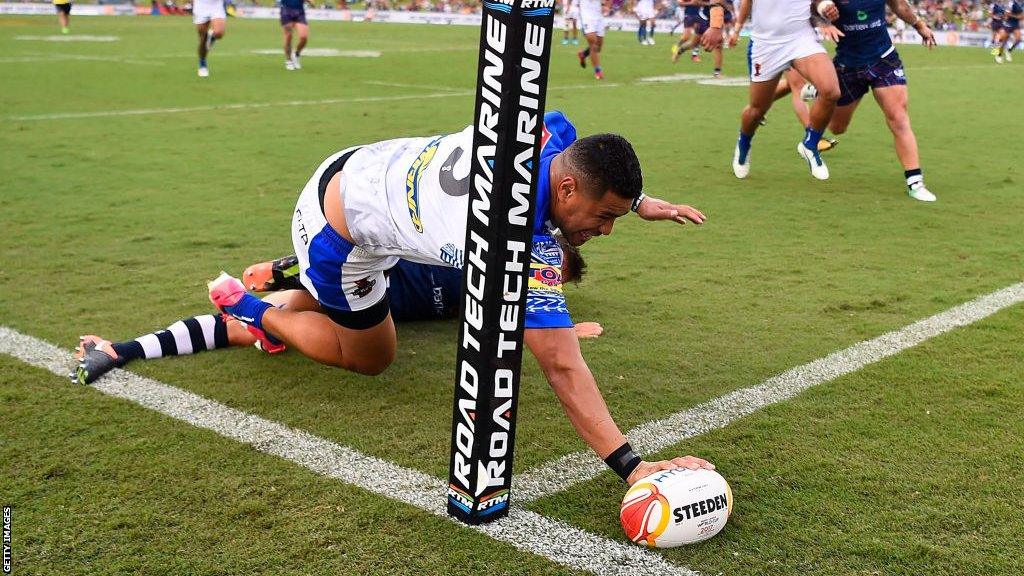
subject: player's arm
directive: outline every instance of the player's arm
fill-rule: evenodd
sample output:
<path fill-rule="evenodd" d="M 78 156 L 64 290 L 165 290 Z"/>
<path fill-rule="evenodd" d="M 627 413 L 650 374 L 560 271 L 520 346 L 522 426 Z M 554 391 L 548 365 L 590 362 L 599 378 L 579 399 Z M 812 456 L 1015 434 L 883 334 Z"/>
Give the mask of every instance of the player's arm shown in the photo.
<path fill-rule="evenodd" d="M 712 0 L 709 9 L 709 26 L 707 30 L 703 35 L 701 39 L 701 46 L 707 51 L 711 51 L 722 46 L 723 40 L 723 35 L 722 28 L 724 24 L 724 19 L 725 9 L 722 0 Z"/>
<path fill-rule="evenodd" d="M 641 460 L 634 455 L 625 438 L 613 419 L 594 378 L 581 354 L 578 339 L 571 328 L 525 329 L 524 341 L 535 357 L 576 432 L 595 452 L 630 484 L 656 471 L 678 467 L 715 469 L 713 465 L 702 459 L 691 456 L 651 462 Z"/>
<path fill-rule="evenodd" d="M 738 43 L 738 39 L 746 22 L 749 17 L 751 8 L 752 0 L 741 0 L 733 25 L 733 28 L 730 34 L 729 41 L 729 46 L 734 47 Z"/>
<path fill-rule="evenodd" d="M 682 204 L 673 204 L 667 201 L 645 195 L 641 195 L 639 199 L 634 202 L 633 210 L 643 219 L 648 221 L 669 220 L 682 224 L 689 222 L 696 224 L 703 224 L 707 217 L 700 211 L 690 206 Z"/>
<path fill-rule="evenodd" d="M 906 0 L 887 0 L 887 4 L 890 10 L 905 22 L 913 27 L 922 38 L 922 43 L 930 48 L 936 46 L 936 41 L 933 33 L 924 20 L 920 18 Z"/>

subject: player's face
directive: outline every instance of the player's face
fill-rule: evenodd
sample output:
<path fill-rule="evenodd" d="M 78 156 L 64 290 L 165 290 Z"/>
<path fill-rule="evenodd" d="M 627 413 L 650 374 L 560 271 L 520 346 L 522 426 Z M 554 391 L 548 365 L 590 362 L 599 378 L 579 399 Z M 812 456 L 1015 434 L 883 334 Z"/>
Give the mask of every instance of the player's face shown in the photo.
<path fill-rule="evenodd" d="M 562 232 L 569 243 L 574 246 L 580 246 L 592 237 L 611 234 L 615 219 L 628 214 L 632 203 L 631 199 L 621 197 L 609 190 L 601 194 L 584 190 L 580 186 L 559 187 L 558 201 L 554 202 L 551 209 L 553 222 Z"/>

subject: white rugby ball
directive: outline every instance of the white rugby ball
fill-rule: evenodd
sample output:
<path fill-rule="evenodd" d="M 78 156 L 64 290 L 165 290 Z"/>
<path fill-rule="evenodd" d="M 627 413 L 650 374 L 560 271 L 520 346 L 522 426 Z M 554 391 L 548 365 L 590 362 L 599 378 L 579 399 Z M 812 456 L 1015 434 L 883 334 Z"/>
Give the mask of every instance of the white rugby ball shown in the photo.
<path fill-rule="evenodd" d="M 835 7 L 835 3 L 831 0 L 824 0 L 819 2 L 817 6 L 817 11 L 819 15 L 824 18 L 828 19 L 828 16 L 825 15 L 826 11 L 833 7 Z"/>
<path fill-rule="evenodd" d="M 676 468 L 658 472 L 637 481 L 625 494 L 620 509 L 620 520 L 628 538 L 634 542 L 650 547 L 667 548 L 704 541 L 721 531 L 731 514 L 733 499 L 731 490 L 726 480 L 716 470 Z"/>

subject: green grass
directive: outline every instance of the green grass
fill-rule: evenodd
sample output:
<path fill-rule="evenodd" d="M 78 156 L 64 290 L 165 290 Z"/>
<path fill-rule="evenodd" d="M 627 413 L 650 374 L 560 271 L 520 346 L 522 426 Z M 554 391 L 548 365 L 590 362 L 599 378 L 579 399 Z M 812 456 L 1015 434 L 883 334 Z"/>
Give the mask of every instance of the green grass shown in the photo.
<path fill-rule="evenodd" d="M 607 336 L 584 344 L 584 353 L 623 429 L 677 411 L 1022 279 L 1024 179 L 1014 147 L 997 144 L 1022 119 L 1015 105 L 1024 75 L 1018 65 L 994 66 L 982 50 L 901 48 L 911 84 L 911 112 L 927 179 L 941 201 L 929 206 L 907 199 L 888 131 L 876 106 L 867 100 L 829 161 L 833 180 L 813 182 L 792 149 L 802 132 L 782 105 L 756 137 L 751 178 L 738 183 L 728 168 L 745 88 L 637 82 L 647 76 L 710 70 L 710 63 L 670 65 L 665 35 L 655 48 L 640 48 L 630 34 L 608 34 L 605 85 L 580 70 L 569 47 L 554 46 L 548 106 L 564 110 L 583 134 L 611 130 L 629 136 L 643 161 L 647 193 L 699 206 L 711 219 L 701 230 L 623 220 L 612 235 L 584 247 L 591 273 L 569 296 L 575 319 L 601 321 Z M 0 255 L 0 323 L 70 348 L 84 332 L 126 339 L 209 309 L 203 283 L 217 273 L 290 252 L 289 217 L 299 190 L 321 159 L 345 146 L 392 137 L 457 131 L 471 120 L 471 96 L 369 101 L 445 91 L 384 85 L 380 82 L 471 90 L 475 78 L 476 32 L 473 28 L 313 22 L 311 47 L 381 51 L 380 58 L 305 58 L 302 72 L 285 73 L 280 57 L 251 52 L 278 47 L 281 34 L 273 21 L 229 20 L 227 36 L 210 55 L 211 79 L 195 78 L 195 32 L 187 18 L 72 18 L 73 33 L 121 37 L 110 43 L 17 41 L 16 36 L 53 34 L 55 18 L 0 17 Z M 738 509 L 729 529 L 706 545 L 669 552 L 668 557 L 708 572 L 933 574 L 954 566 L 964 573 L 1019 572 L 1021 520 L 996 507 L 999 500 L 1021 504 L 1020 461 L 1020 427 L 1020 311 L 1013 310 L 674 449 L 714 456 L 735 486 Z M 452 573 L 485 542 L 477 535 L 133 407 L 22 368 L 10 359 L 0 361 L 5 422 L 1 495 L 23 513 L 22 564 L 31 572 L 255 572 L 263 561 L 273 573 L 346 572 L 343 554 L 381 558 L 352 572 Z M 237 350 L 132 365 L 134 371 L 440 477 L 447 469 L 455 324 L 419 323 L 399 327 L 399 358 L 381 378 L 363 378 L 314 364 L 292 353 L 277 357 Z M 582 448 L 532 359 L 525 360 L 516 464 L 522 470 Z M 538 503 L 537 509 L 618 538 L 614 510 L 622 489 L 607 474 L 586 487 Z M 90 118 L 17 120 L 47 114 L 336 100 L 343 102 Z M 961 467 L 940 467 L 935 445 L 975 460 L 982 445 L 991 484 L 983 485 Z M 496 546 L 494 555 L 511 573 L 560 570 L 555 565 Z M 986 527 L 941 520 L 946 499 L 991 520 Z M 917 398 L 931 398 L 944 426 L 917 414 Z M 743 50 L 726 53 L 726 74 L 743 75 Z M 193 542 L 180 528 L 193 513 L 202 532 Z M 74 483 L 45 477 L 52 466 L 69 470 Z M 403 567 L 398 538 L 421 563 Z M 267 475 L 279 480 L 287 497 L 268 494 Z M 162 520 L 178 507 L 177 531 Z M 340 543 L 328 550 L 320 533 Z M 974 389 L 968 408 L 957 400 Z"/>

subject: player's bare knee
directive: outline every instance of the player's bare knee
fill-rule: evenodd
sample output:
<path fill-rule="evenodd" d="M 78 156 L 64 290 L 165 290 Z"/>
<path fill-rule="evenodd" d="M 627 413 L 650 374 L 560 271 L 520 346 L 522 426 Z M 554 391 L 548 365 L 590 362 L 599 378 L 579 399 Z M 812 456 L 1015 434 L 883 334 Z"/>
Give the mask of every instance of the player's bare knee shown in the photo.
<path fill-rule="evenodd" d="M 840 135 L 846 132 L 848 127 L 848 123 L 844 122 L 832 121 L 829 125 L 829 130 L 832 134 L 836 135 Z"/>
<path fill-rule="evenodd" d="M 370 376 L 377 376 L 384 372 L 391 364 L 394 358 L 393 353 L 384 357 L 369 359 L 350 360 L 345 362 L 343 367 L 359 374 Z"/>
<path fill-rule="evenodd" d="M 829 85 L 827 84 L 823 86 L 817 86 L 817 99 L 833 103 L 837 102 L 841 95 L 838 85 Z"/>

